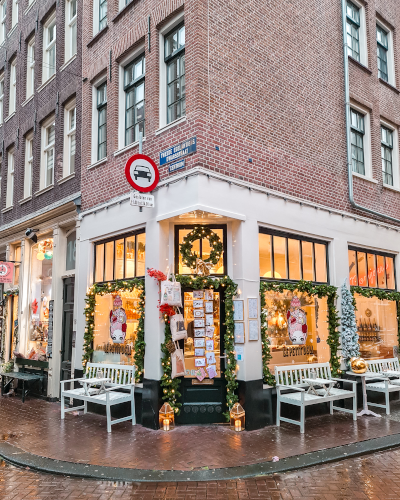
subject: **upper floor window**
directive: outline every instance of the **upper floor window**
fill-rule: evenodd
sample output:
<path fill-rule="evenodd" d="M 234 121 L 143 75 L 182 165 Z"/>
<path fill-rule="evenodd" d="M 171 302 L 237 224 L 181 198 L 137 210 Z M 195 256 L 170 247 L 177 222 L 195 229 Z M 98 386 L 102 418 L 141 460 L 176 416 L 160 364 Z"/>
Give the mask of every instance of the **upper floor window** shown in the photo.
<path fill-rule="evenodd" d="M 10 115 L 16 111 L 16 66 L 17 62 L 15 58 L 11 63 L 10 66 L 10 81 L 9 108 L 9 115 Z"/>
<path fill-rule="evenodd" d="M 355 248 L 349 248 L 348 252 L 349 260 L 349 281 L 351 286 L 356 286 L 387 289 L 395 290 L 394 256 L 389 254 L 379 253 L 368 250 L 362 250 Z"/>
<path fill-rule="evenodd" d="M 364 115 L 353 109 L 351 109 L 351 143 L 352 163 L 352 167 L 353 171 L 362 175 L 366 174 L 365 168 L 364 155 L 364 138 L 365 132 L 364 119 Z"/>
<path fill-rule="evenodd" d="M 77 0 L 66 0 L 66 19 L 65 42 L 65 61 L 67 61 L 74 56 L 77 52 Z"/>
<path fill-rule="evenodd" d="M 14 151 L 9 151 L 7 158 L 8 163 L 7 176 L 6 201 L 6 208 L 13 207 L 14 187 L 14 172 L 15 164 Z"/>
<path fill-rule="evenodd" d="M 3 0 L 0 4 L 0 44 L 4 42 L 6 38 L 7 32 L 6 22 L 7 18 L 7 0 Z"/>
<path fill-rule="evenodd" d="M 64 143 L 64 167 L 63 176 L 65 177 L 75 172 L 75 163 L 76 141 L 76 108 L 75 101 L 74 101 L 65 108 L 64 123 L 65 136 Z"/>
<path fill-rule="evenodd" d="M 358 61 L 360 61 L 360 9 L 356 5 L 349 1 L 347 1 L 346 14 L 347 45 L 349 53 L 352 57 Z"/>
<path fill-rule="evenodd" d="M 186 114 L 185 85 L 185 25 L 180 25 L 165 35 L 164 46 L 164 60 L 166 65 L 167 81 L 167 123 L 170 123 Z"/>
<path fill-rule="evenodd" d="M 124 74 L 125 108 L 125 145 L 128 145 L 138 140 L 140 131 L 144 137 L 145 125 L 145 58 L 143 54 L 139 59 L 137 59 L 125 67 Z"/>
<path fill-rule="evenodd" d="M 388 36 L 387 32 L 382 29 L 379 25 L 376 26 L 377 44 L 377 49 L 378 71 L 378 77 L 388 82 Z"/>
<path fill-rule="evenodd" d="M 107 0 L 99 0 L 99 31 L 106 27 L 107 25 Z"/>
<path fill-rule="evenodd" d="M 0 124 L 2 124 L 4 120 L 4 76 L 3 74 L 0 78 Z"/>
<path fill-rule="evenodd" d="M 45 124 L 42 128 L 42 138 L 41 145 L 42 143 L 41 166 L 41 190 L 53 184 L 54 182 L 54 172 L 55 150 L 55 125 L 54 118 L 53 118 Z"/>
<path fill-rule="evenodd" d="M 103 241 L 95 244 L 95 265 L 94 282 L 104 282 L 122 279 L 127 279 L 145 275 L 145 256 L 146 234 L 142 231 L 138 232 L 116 237 L 109 240 Z"/>
<path fill-rule="evenodd" d="M 382 163 L 383 183 L 392 186 L 394 185 L 393 172 L 393 132 L 387 128 L 381 125 L 381 157 Z"/>
<path fill-rule="evenodd" d="M 97 155 L 97 161 L 101 160 L 107 156 L 107 85 L 108 84 L 104 83 L 97 88 L 97 103 L 98 125 Z"/>
<path fill-rule="evenodd" d="M 28 44 L 27 49 L 27 88 L 26 97 L 28 98 L 34 94 L 34 88 L 35 58 L 35 48 L 34 37 Z"/>
<path fill-rule="evenodd" d="M 22 254 L 21 250 L 21 245 L 16 245 L 14 248 L 13 258 L 14 262 L 14 275 L 13 286 L 19 286 L 20 271 Z"/>
<path fill-rule="evenodd" d="M 33 158 L 33 137 L 31 133 L 30 135 L 26 137 L 25 142 L 25 153 L 24 176 L 24 200 L 32 195 L 32 180 Z"/>
<path fill-rule="evenodd" d="M 302 238 L 296 235 L 289 235 L 260 228 L 259 241 L 260 277 L 275 280 L 287 280 L 296 281 L 303 280 L 324 283 L 328 283 L 327 243 L 311 239 Z"/>
<path fill-rule="evenodd" d="M 18 22 L 18 10 L 19 0 L 12 0 L 12 29 Z"/>
<path fill-rule="evenodd" d="M 44 52 L 43 61 L 43 82 L 47 81 L 50 78 L 55 74 L 56 70 L 56 19 L 55 14 L 46 24 L 44 28 L 44 39 L 43 48 Z"/>

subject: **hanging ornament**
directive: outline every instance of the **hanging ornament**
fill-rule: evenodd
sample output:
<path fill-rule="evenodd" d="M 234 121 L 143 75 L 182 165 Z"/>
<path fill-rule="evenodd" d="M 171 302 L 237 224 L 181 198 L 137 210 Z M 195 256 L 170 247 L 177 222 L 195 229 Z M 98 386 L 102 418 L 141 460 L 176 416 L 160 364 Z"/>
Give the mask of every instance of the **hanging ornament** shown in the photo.
<path fill-rule="evenodd" d="M 212 263 L 204 262 L 204 261 L 200 259 L 196 259 L 196 266 L 195 273 L 200 276 L 208 276 L 210 275 L 210 271 L 213 266 Z"/>

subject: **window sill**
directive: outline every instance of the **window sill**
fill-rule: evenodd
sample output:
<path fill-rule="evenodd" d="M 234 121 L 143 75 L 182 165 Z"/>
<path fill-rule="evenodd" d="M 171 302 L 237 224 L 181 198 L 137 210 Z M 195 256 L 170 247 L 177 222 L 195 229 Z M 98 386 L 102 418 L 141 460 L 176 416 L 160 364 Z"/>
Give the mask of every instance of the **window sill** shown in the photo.
<path fill-rule="evenodd" d="M 177 125 L 186 121 L 186 116 L 184 116 L 162 127 L 157 130 L 156 129 L 155 135 L 158 135 L 169 129 L 174 127 Z"/>
<path fill-rule="evenodd" d="M 56 78 L 56 74 L 54 74 L 54 75 L 44 82 L 41 85 L 37 90 L 38 94 L 40 92 L 49 84 Z"/>
<path fill-rule="evenodd" d="M 103 159 L 96 162 L 88 166 L 87 165 L 87 170 L 89 170 L 97 167 L 107 162 L 108 160 L 108 158 L 107 157 L 103 158 Z"/>
<path fill-rule="evenodd" d="M 3 214 L 13 209 L 13 205 L 9 207 L 7 207 L 1 210 L 1 214 L 2 212 Z"/>
<path fill-rule="evenodd" d="M 32 4 L 28 6 L 28 8 L 24 11 L 24 15 L 26 15 L 32 8 L 36 3 L 36 0 L 33 2 L 32 3 Z"/>
<path fill-rule="evenodd" d="M 18 24 L 17 22 L 7 34 L 7 38 L 10 38 L 13 33 L 16 29 L 18 25 Z"/>
<path fill-rule="evenodd" d="M 49 191 L 54 188 L 54 184 L 52 184 L 48 186 L 47 187 L 40 190 L 35 193 L 35 195 L 36 197 L 41 195 Z"/>
<path fill-rule="evenodd" d="M 399 193 L 400 193 L 400 188 L 393 186 L 385 184 L 383 184 L 383 188 Z"/>
<path fill-rule="evenodd" d="M 23 107 L 29 103 L 29 102 L 33 100 L 34 96 L 34 94 L 31 95 L 31 96 L 24 101 L 21 105 Z"/>
<path fill-rule="evenodd" d="M 378 184 L 378 182 L 377 180 L 355 172 L 352 172 L 353 177 L 356 177 L 372 183 Z"/>
<path fill-rule="evenodd" d="M 6 118 L 4 119 L 4 123 L 7 123 L 11 118 L 15 116 L 16 112 L 14 111 L 13 113 Z"/>
<path fill-rule="evenodd" d="M 121 149 L 116 151 L 113 153 L 114 157 L 121 155 L 130 150 L 138 146 L 139 145 L 139 141 L 137 141 Z M 145 142 L 146 138 L 144 137 L 141 142 Z"/>
<path fill-rule="evenodd" d="M 366 72 L 371 75 L 372 75 L 372 71 L 367 67 L 365 66 L 361 63 L 355 59 L 351 56 L 349 54 L 348 58 L 352 63 Z"/>
<path fill-rule="evenodd" d="M 29 196 L 19 201 L 18 203 L 21 205 L 25 203 L 27 203 L 27 202 L 32 200 L 32 195 Z"/>
<path fill-rule="evenodd" d="M 113 23 L 117 22 L 133 5 L 134 4 L 134 0 L 131 0 L 128 4 L 123 7 L 112 20 Z"/>
<path fill-rule="evenodd" d="M 62 184 L 75 177 L 75 172 L 72 173 L 67 176 L 66 176 L 56 182 L 60 185 L 61 184 Z"/>
<path fill-rule="evenodd" d="M 96 33 L 91 40 L 87 43 L 87 47 L 89 48 L 97 42 L 103 35 L 105 33 L 108 31 L 109 26 L 107 25 L 100 31 Z"/>
<path fill-rule="evenodd" d="M 400 94 L 400 90 L 399 90 L 391 84 L 388 82 L 387 82 L 381 78 L 378 78 L 378 79 L 381 83 L 395 92 L 395 93 Z"/>
<path fill-rule="evenodd" d="M 73 56 L 60 67 L 60 72 L 62 71 L 68 66 L 76 59 L 77 55 L 76 52 Z"/>

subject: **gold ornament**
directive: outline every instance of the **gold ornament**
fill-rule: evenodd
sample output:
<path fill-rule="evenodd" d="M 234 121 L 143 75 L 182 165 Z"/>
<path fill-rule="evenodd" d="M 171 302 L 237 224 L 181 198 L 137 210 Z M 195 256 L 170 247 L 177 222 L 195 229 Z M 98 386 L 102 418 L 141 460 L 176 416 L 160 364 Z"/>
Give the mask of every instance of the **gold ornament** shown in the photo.
<path fill-rule="evenodd" d="M 352 371 L 357 374 L 361 374 L 366 372 L 368 368 L 368 363 L 362 358 L 352 357 L 350 360 L 350 366 Z"/>
<path fill-rule="evenodd" d="M 207 263 L 202 260 L 197 258 L 196 261 L 196 267 L 195 271 L 197 275 L 202 276 L 209 276 L 210 274 L 210 270 L 213 266 L 212 263 Z"/>
<path fill-rule="evenodd" d="M 307 358 L 307 362 L 311 364 L 312 363 L 317 363 L 318 361 L 318 359 L 316 355 L 312 355 Z"/>

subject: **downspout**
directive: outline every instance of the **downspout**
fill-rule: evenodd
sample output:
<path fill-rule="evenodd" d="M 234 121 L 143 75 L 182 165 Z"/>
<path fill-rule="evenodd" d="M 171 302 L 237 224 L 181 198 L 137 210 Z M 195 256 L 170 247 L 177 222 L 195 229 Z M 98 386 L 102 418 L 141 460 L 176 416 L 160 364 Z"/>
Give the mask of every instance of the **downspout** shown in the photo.
<path fill-rule="evenodd" d="M 345 97 L 346 130 L 347 163 L 348 173 L 349 199 L 351 205 L 356 209 L 364 211 L 376 216 L 390 220 L 400 224 L 400 219 L 389 216 L 360 205 L 354 201 L 353 179 L 352 166 L 351 147 L 350 124 L 350 106 L 349 83 L 349 69 L 347 40 L 346 19 L 346 6 L 347 0 L 342 0 L 342 13 L 343 35 L 344 63 L 344 75 Z"/>

